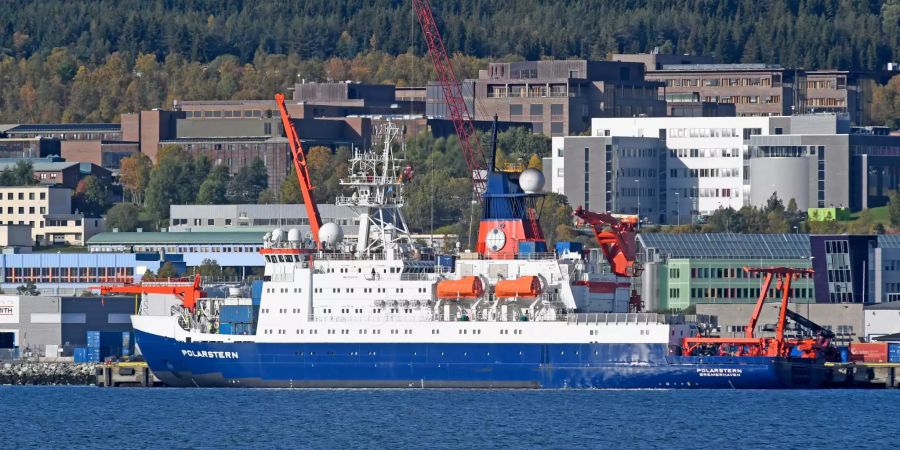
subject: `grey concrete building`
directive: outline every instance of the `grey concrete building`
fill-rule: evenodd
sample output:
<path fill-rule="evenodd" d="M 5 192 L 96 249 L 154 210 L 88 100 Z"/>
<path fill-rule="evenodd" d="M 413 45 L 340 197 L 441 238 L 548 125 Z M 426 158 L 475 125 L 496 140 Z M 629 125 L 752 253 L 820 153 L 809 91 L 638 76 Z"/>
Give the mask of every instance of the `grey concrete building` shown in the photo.
<path fill-rule="evenodd" d="M 846 345 L 865 336 L 865 323 L 863 309 L 864 304 L 833 304 L 793 303 L 789 303 L 789 309 L 830 330 L 836 334 L 836 340 L 839 345 Z M 723 337 L 742 337 L 755 305 L 750 303 L 696 303 L 697 314 L 717 316 L 719 328 L 719 335 Z M 754 335 L 764 337 L 774 337 L 775 326 L 777 322 L 780 302 L 770 301 L 763 306 Z M 792 323 L 786 331 L 787 336 L 796 335 L 798 330 Z"/>
<path fill-rule="evenodd" d="M 48 356 L 72 356 L 74 347 L 83 347 L 87 345 L 86 331 L 132 331 L 130 315 L 135 313 L 135 301 L 133 297 L 104 297 L 102 302 L 99 297 L 56 297 L 0 295 L 0 332 L 12 332 L 21 356 L 43 357 Z"/>
<path fill-rule="evenodd" d="M 260 227 L 270 230 L 276 227 L 309 226 L 306 210 L 302 204 L 241 204 L 239 205 L 171 205 L 170 210 L 170 231 L 204 231 L 205 229 L 232 228 L 236 231 L 256 227 Z M 323 222 L 332 222 L 342 226 L 345 236 L 355 235 L 358 229 L 359 217 L 350 207 L 331 204 L 319 204 L 318 208 Z"/>
<path fill-rule="evenodd" d="M 573 206 L 580 205 L 589 210 L 636 214 L 653 222 L 659 221 L 660 206 L 659 197 L 660 155 L 667 155 L 665 147 L 656 138 L 626 137 L 567 137 L 554 140 L 552 163 L 544 168 L 551 170 L 552 190 L 566 195 Z"/>

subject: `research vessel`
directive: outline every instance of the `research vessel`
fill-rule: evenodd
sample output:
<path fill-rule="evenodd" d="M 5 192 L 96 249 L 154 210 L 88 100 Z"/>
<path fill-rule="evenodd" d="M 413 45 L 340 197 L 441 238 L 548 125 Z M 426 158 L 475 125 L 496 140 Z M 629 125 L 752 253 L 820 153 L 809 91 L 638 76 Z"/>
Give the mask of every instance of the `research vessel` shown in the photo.
<path fill-rule="evenodd" d="M 704 354 L 705 343 L 692 343 L 693 353 L 684 353 L 685 339 L 698 337 L 703 324 L 680 316 L 637 312 L 629 280 L 611 272 L 599 249 L 586 250 L 573 243 L 560 243 L 548 250 L 539 222 L 543 177 L 536 168 L 514 173 L 491 169 L 487 174 L 476 251 L 438 257 L 411 242 L 403 213 L 405 180 L 410 174 L 396 154 L 402 151 L 401 129 L 389 122 L 376 129 L 377 146 L 353 154 L 348 175 L 341 182 L 353 193 L 336 201 L 354 208 L 361 220 L 358 235 L 345 239 L 337 224 L 316 224 L 317 212 L 307 189 L 301 150 L 294 153 L 313 233 L 276 229 L 267 234 L 262 252 L 266 260 L 264 278 L 254 281 L 249 297 L 193 300 L 170 316 L 134 315 L 135 340 L 153 373 L 167 385 L 226 387 L 554 388 L 758 388 L 813 387 L 821 382 L 820 360 L 739 353 Z"/>

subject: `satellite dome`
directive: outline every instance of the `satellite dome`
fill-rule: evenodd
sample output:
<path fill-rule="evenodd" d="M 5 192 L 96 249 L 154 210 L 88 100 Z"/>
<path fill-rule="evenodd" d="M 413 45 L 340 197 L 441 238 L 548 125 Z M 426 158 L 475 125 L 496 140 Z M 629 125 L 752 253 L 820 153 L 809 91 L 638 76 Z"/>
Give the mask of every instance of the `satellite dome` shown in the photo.
<path fill-rule="evenodd" d="M 521 173 L 519 179 L 519 184 L 523 191 L 530 194 L 535 194 L 540 192 L 544 185 L 545 181 L 544 176 L 540 170 L 533 168 L 529 168 Z"/>
<path fill-rule="evenodd" d="M 292 228 L 288 231 L 287 236 L 287 240 L 292 243 L 299 243 L 301 240 L 301 235 L 299 229 L 295 228 Z"/>
<path fill-rule="evenodd" d="M 342 241 L 343 237 L 343 232 L 341 228 L 335 223 L 330 222 L 325 224 L 320 228 L 319 233 L 319 237 L 320 241 L 329 245 L 329 246 L 333 246 L 338 243 Z"/>
<path fill-rule="evenodd" d="M 284 236 L 284 231 L 280 228 L 275 228 L 272 232 L 272 241 L 277 242 L 281 242 Z"/>
<path fill-rule="evenodd" d="M 272 233 L 270 232 L 266 232 L 264 236 L 264 241 L 271 241 L 272 237 Z"/>

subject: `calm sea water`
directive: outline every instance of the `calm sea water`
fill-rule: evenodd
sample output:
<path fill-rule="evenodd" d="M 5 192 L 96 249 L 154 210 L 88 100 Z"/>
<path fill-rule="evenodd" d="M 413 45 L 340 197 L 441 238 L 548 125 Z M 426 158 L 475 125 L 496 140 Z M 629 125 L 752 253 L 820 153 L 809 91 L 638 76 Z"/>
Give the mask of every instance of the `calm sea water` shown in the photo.
<path fill-rule="evenodd" d="M 503 391 L 481 390 L 262 390 L 60 387 L 0 387 L 0 448 L 352 448 L 656 448 L 900 448 L 900 391 Z"/>

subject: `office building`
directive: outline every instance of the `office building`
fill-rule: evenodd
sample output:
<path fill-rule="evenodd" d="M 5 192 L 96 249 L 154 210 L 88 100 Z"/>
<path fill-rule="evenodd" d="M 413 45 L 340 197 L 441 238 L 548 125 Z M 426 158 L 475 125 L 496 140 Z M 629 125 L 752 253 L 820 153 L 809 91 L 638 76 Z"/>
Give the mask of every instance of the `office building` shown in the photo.
<path fill-rule="evenodd" d="M 811 252 L 808 235 L 801 234 L 736 234 L 732 233 L 698 234 L 641 233 L 637 239 L 640 260 L 643 268 L 640 284 L 640 291 L 646 310 L 679 310 L 698 303 L 754 303 L 759 296 L 762 280 L 759 276 L 745 272 L 743 267 L 769 267 L 776 266 L 802 268 L 809 268 Z M 804 277 L 794 281 L 794 301 L 802 303 L 816 302 L 815 287 L 812 277 Z"/>
<path fill-rule="evenodd" d="M 252 204 L 230 205 L 171 205 L 170 210 L 170 231 L 202 231 L 233 228 L 237 230 L 258 227 L 270 231 L 276 227 L 298 227 L 302 230 L 308 230 L 309 222 L 305 207 L 299 204 L 268 204 L 262 205 Z M 359 224 L 359 216 L 351 207 L 331 204 L 319 204 L 318 207 L 323 223 L 333 222 L 342 227 L 345 236 L 356 235 Z"/>
<path fill-rule="evenodd" d="M 0 159 L 41 158 L 60 155 L 60 140 L 55 138 L 37 137 L 32 137 L 22 138 L 18 137 L 12 138 L 4 138 L 0 137 Z"/>
<path fill-rule="evenodd" d="M 773 193 L 786 202 L 794 198 L 799 209 L 834 207 L 848 207 L 854 211 L 887 204 L 888 192 L 900 184 L 900 137 L 850 127 L 846 120 L 830 114 L 784 117 L 724 117 L 610 118 L 593 120 L 592 137 L 570 136 L 552 139 L 550 187 L 553 192 L 565 195 L 574 203 L 588 202 L 592 209 L 635 214 L 639 198 L 642 218 L 655 223 L 689 223 L 720 208 L 739 209 L 744 206 L 763 206 Z M 613 151 L 617 141 L 604 142 L 596 137 L 643 138 L 641 148 L 666 148 L 667 156 L 656 158 L 655 171 L 648 156 L 638 164 L 629 155 L 653 155 L 648 150 L 643 153 Z M 635 164 L 641 165 L 645 171 L 627 171 Z"/>
<path fill-rule="evenodd" d="M 0 187 L 0 223 L 8 225 L 27 225 L 31 227 L 32 238 L 39 245 L 65 244 L 70 245 L 83 245 L 86 240 L 95 234 L 104 230 L 106 222 L 101 218 L 86 218 L 83 214 L 72 214 L 72 189 L 39 186 Z"/>
<path fill-rule="evenodd" d="M 462 92 L 474 120 L 491 121 L 495 115 L 502 121 L 529 123 L 533 132 L 553 136 L 563 136 L 581 133 L 589 129 L 591 117 L 665 116 L 665 103 L 658 96 L 659 83 L 644 80 L 644 66 L 640 63 L 576 60 L 560 61 L 533 61 L 506 63 L 490 63 L 487 69 L 479 72 L 479 79 L 463 81 Z M 440 85 L 431 84 L 427 86 L 426 115 L 433 117 L 449 117 Z"/>

